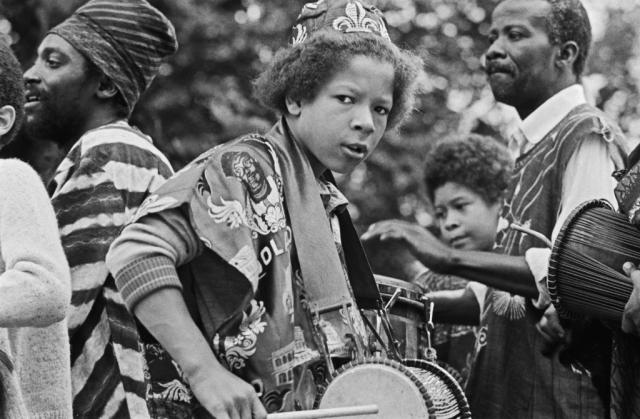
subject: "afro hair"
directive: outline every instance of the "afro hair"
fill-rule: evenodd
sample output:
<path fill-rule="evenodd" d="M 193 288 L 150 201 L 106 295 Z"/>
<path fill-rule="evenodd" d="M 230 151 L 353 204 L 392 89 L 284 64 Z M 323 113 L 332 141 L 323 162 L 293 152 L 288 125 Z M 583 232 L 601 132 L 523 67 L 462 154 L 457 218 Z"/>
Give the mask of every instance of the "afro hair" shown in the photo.
<path fill-rule="evenodd" d="M 393 105 L 388 117 L 387 130 L 394 128 L 405 118 L 413 107 L 414 98 L 417 88 L 417 79 L 422 69 L 422 60 L 408 51 L 402 50 L 389 41 L 377 35 L 368 33 L 344 33 L 329 29 L 317 31 L 304 42 L 279 50 L 268 67 L 254 83 L 255 96 L 266 106 L 283 114 L 286 113 L 285 98 L 290 97 L 296 100 L 313 100 L 322 87 L 336 74 L 348 65 L 352 57 L 360 55 L 390 63 L 394 67 Z"/>
<path fill-rule="evenodd" d="M 495 203 L 502 199 L 508 184 L 513 165 L 513 161 L 506 147 L 491 137 L 471 134 L 465 137 L 446 139 L 436 143 L 427 155 L 425 165 L 425 182 L 429 198 L 433 202 L 436 190 L 448 182 L 453 182 L 465 186 L 479 195 L 489 204 Z"/>

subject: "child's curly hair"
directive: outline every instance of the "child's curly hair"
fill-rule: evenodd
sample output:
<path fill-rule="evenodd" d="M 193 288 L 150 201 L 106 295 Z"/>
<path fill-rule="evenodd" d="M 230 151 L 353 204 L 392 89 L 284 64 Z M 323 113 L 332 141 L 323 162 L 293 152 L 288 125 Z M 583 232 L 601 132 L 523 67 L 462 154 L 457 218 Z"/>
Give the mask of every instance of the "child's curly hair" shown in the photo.
<path fill-rule="evenodd" d="M 393 91 L 393 105 L 388 117 L 387 130 L 397 127 L 412 108 L 416 91 L 416 82 L 422 67 L 422 60 L 410 52 L 401 49 L 379 35 L 367 33 L 344 33 L 329 29 L 324 29 L 316 32 L 302 43 L 279 50 L 268 67 L 254 83 L 254 95 L 267 107 L 286 114 L 285 98 L 288 96 L 295 100 L 313 100 L 321 88 L 325 84 L 338 72 L 345 68 L 352 57 L 360 55 L 391 63 L 395 73 Z"/>
<path fill-rule="evenodd" d="M 426 157 L 425 170 L 425 182 L 429 199 L 433 202 L 436 189 L 448 182 L 455 182 L 468 188 L 481 196 L 486 203 L 493 204 L 502 199 L 506 190 L 513 167 L 513 161 L 506 147 L 491 137 L 471 134 L 465 137 L 445 139 L 436 143 Z"/>

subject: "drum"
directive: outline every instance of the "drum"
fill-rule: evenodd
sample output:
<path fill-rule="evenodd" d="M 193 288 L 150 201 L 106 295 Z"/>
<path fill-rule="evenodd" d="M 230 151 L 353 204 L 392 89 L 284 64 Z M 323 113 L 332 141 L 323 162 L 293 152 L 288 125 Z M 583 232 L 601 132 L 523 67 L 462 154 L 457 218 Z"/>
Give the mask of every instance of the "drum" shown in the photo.
<path fill-rule="evenodd" d="M 424 304 L 421 300 L 422 293 L 420 288 L 416 285 L 405 281 L 386 276 L 374 274 L 383 302 L 386 306 L 393 297 L 394 299 L 388 312 L 389 321 L 395 338 L 400 342 L 399 352 L 402 358 L 423 358 L 420 349 L 426 346 L 426 338 L 424 330 L 421 326 L 425 320 Z M 376 313 L 368 313 L 367 316 L 375 326 L 378 320 Z M 389 340 L 384 332 L 378 331 L 387 345 Z"/>
<path fill-rule="evenodd" d="M 467 400 L 459 384 L 446 371 L 435 364 L 420 360 L 409 360 L 404 364 L 392 360 L 380 358 L 371 358 L 360 361 L 353 361 L 336 370 L 324 391 L 319 394 L 316 400 L 316 408 L 331 408 L 347 406 L 377 404 L 379 411 L 376 415 L 353 416 L 354 418 L 371 419 L 376 418 L 395 419 L 442 418 L 471 418 Z"/>
<path fill-rule="evenodd" d="M 594 200 L 583 203 L 574 210 L 564 224 L 555 241 L 550 260 L 548 276 L 548 287 L 552 300 L 560 315 L 566 318 L 577 318 L 587 316 L 610 321 L 620 324 L 625 305 L 629 298 L 633 288 L 632 281 L 621 271 L 625 261 L 640 262 L 640 230 L 629 222 L 625 216 L 616 212 L 608 202 L 603 200 Z"/>

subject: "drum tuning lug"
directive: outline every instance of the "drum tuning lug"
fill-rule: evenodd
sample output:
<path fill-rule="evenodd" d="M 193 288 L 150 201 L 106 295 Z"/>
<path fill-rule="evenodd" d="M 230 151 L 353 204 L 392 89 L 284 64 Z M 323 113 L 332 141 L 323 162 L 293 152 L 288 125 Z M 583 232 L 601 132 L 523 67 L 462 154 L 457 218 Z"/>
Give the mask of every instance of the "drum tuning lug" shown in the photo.
<path fill-rule="evenodd" d="M 428 347 L 424 349 L 424 355 L 425 359 L 429 362 L 436 362 L 437 358 L 437 352 L 435 348 L 431 347 Z"/>

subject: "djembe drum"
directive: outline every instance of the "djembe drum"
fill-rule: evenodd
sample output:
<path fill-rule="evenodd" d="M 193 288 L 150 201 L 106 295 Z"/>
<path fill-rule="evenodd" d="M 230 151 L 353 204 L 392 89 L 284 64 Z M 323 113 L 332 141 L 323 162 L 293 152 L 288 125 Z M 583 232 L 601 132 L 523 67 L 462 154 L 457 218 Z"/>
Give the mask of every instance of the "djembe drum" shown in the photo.
<path fill-rule="evenodd" d="M 471 414 L 467 400 L 459 384 L 447 371 L 433 363 L 420 360 L 406 360 L 401 363 L 393 360 L 381 358 L 373 358 L 360 361 L 353 361 L 336 370 L 325 390 L 318 395 L 316 407 L 322 409 L 356 405 L 377 405 L 379 410 L 376 415 L 354 416 L 354 418 L 369 419 L 378 418 L 382 419 L 463 418 L 470 418 Z"/>
<path fill-rule="evenodd" d="M 623 264 L 628 261 L 636 262 L 640 261 L 640 230 L 629 222 L 625 216 L 616 212 L 608 202 L 603 200 L 594 200 L 583 203 L 572 212 L 563 226 L 555 241 L 550 260 L 548 276 L 548 287 L 552 300 L 560 315 L 566 318 L 575 318 L 587 316 L 612 321 L 619 325 L 625 305 L 629 298 L 633 288 L 632 282 L 622 270 Z"/>

